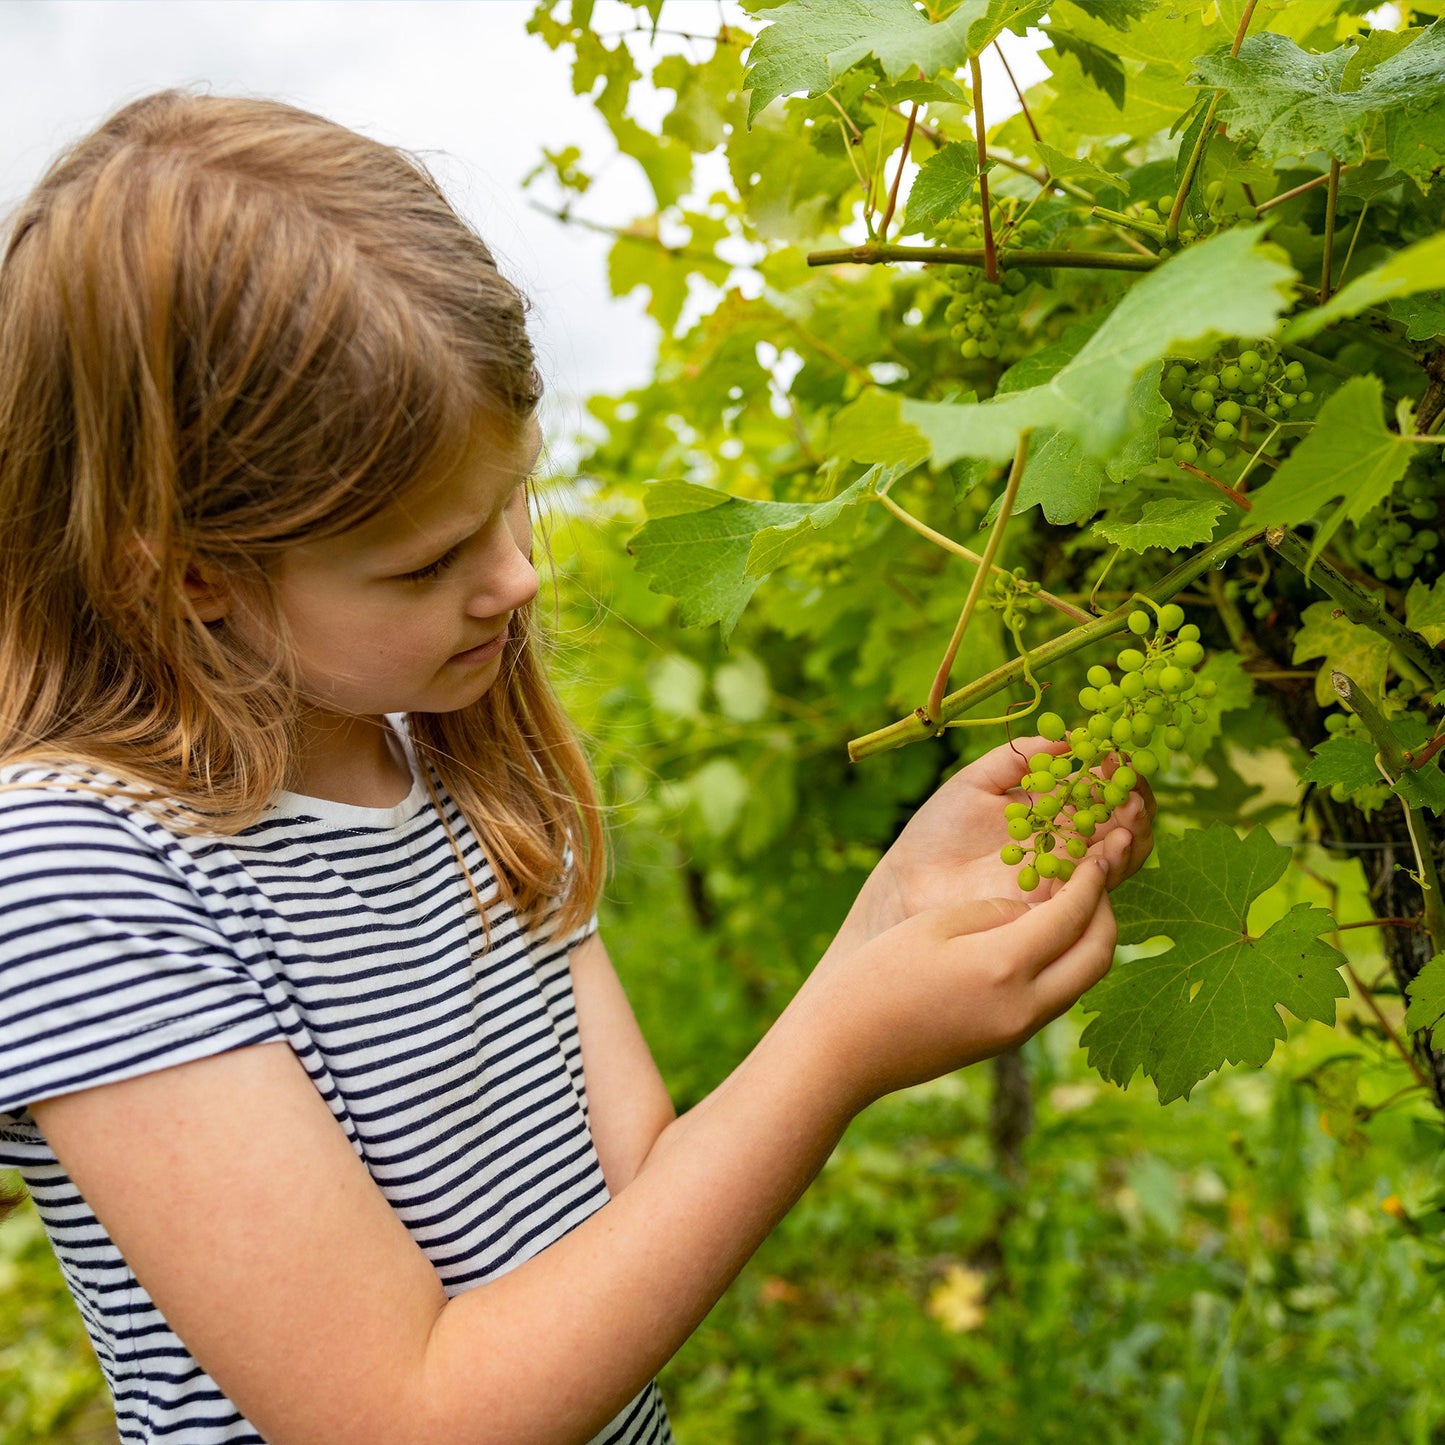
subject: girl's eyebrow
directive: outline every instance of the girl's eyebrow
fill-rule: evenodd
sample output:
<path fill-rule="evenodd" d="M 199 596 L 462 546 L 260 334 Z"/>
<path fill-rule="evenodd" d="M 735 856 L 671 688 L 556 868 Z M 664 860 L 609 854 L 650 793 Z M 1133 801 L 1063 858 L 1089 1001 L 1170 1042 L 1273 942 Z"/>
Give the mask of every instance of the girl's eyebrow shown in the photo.
<path fill-rule="evenodd" d="M 474 525 L 467 530 L 444 544 L 434 544 L 434 549 L 425 559 L 407 564 L 401 569 L 402 573 L 421 570 L 446 557 L 469 541 L 482 529 Z M 520 476 L 503 500 L 503 505 L 510 501 L 518 489 L 524 486 L 532 477 L 540 451 L 540 446 L 537 455 L 533 460 L 533 466 L 524 474 Z"/>

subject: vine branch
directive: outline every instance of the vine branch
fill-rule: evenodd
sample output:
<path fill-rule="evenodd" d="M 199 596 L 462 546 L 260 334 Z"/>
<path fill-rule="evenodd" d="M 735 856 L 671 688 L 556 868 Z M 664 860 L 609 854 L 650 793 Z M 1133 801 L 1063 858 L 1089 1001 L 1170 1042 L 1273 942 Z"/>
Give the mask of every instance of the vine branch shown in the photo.
<path fill-rule="evenodd" d="M 1025 429 L 1020 436 L 997 516 L 993 522 L 981 561 L 973 579 L 956 627 L 935 676 L 925 709 L 926 719 L 939 719 L 949 675 L 960 644 L 974 612 L 986 578 L 991 570 L 1015 501 L 1028 455 L 1032 430 Z"/>
<path fill-rule="evenodd" d="M 987 254 L 985 249 L 866 243 L 859 246 L 810 252 L 806 259 L 810 266 L 845 264 L 878 264 L 919 261 L 931 264 L 948 264 L 987 267 Z M 1008 267 L 1149 271 L 1161 264 L 1158 257 L 1112 252 L 1010 249 L 1006 254 Z"/>
<path fill-rule="evenodd" d="M 923 716 L 923 709 L 849 743 L 849 758 L 854 761 L 933 737 L 938 726 L 1016 682 L 1024 673 L 1025 660 L 1017 657 L 942 700 L 941 715 L 934 722 Z M 1247 528 L 1210 545 L 1160 579 L 1147 592 L 1156 602 L 1168 600 L 1263 535 L 1258 529 Z M 1127 617 L 1135 605 L 1129 599 L 1108 613 L 1034 649 L 1029 658 L 1034 668 L 1045 666 L 1127 629 Z"/>
<path fill-rule="evenodd" d="M 1305 542 L 1282 527 L 1268 529 L 1265 535 L 1270 546 L 1341 607 L 1350 620 L 1367 627 L 1384 637 L 1428 678 L 1437 690 L 1445 687 L 1445 656 L 1418 634 L 1391 616 L 1375 593 L 1369 592 L 1350 580 L 1321 556 L 1311 563 Z"/>
<path fill-rule="evenodd" d="M 977 152 L 978 174 L 983 235 L 984 269 L 987 281 L 998 284 L 1000 276 L 992 228 L 990 203 L 987 178 L 987 155 L 982 96 L 982 79 L 978 55 L 972 55 L 969 60 L 973 93 L 974 124 Z"/>

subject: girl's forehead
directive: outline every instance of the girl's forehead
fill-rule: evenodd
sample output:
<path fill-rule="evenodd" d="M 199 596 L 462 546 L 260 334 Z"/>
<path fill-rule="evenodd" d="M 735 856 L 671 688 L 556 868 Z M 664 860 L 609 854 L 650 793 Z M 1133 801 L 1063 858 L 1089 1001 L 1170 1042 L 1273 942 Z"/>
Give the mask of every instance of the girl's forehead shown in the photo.
<path fill-rule="evenodd" d="M 365 523 L 341 535 L 348 547 L 369 551 L 392 548 L 401 537 L 447 528 L 493 507 L 529 475 L 536 465 L 543 439 L 539 423 L 532 416 L 516 433 L 508 434 L 495 424 L 481 424 L 458 465 L 439 477 L 419 481 Z"/>

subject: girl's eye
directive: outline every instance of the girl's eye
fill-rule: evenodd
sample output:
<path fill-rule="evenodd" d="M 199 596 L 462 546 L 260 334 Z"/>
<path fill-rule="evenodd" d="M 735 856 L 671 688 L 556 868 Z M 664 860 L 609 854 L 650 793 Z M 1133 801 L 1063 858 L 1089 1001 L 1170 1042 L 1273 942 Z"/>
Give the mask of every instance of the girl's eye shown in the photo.
<path fill-rule="evenodd" d="M 458 546 L 451 549 L 441 557 L 414 572 L 403 574 L 403 580 L 420 582 L 434 579 L 439 576 L 455 561 L 462 548 Z"/>

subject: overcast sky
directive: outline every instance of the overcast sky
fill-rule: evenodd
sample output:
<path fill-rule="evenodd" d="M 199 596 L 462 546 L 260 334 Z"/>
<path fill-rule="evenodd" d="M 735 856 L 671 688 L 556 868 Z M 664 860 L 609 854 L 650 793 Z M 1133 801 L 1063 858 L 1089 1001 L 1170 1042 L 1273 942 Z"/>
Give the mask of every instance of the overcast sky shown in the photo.
<path fill-rule="evenodd" d="M 641 294 L 612 299 L 606 281 L 607 238 L 551 220 L 533 208 L 520 183 L 546 148 L 577 144 L 597 183 L 576 209 L 599 222 L 618 224 L 653 210 L 650 192 L 636 163 L 621 156 L 587 99 L 571 93 L 569 50 L 557 54 L 524 30 L 533 0 L 0 0 L 0 207 L 8 209 L 33 183 L 56 151 L 124 102 L 164 86 L 203 84 L 217 91 L 284 98 L 385 141 L 424 153 L 458 208 L 473 222 L 535 304 L 533 330 L 551 393 L 545 423 L 555 444 L 578 426 L 577 396 L 639 384 L 649 373 L 656 340 Z M 736 5 L 715 0 L 665 0 L 661 24 L 670 29 L 712 34 L 721 18 L 744 19 Z M 638 12 L 616 0 L 598 0 L 593 23 L 602 32 L 635 26 Z M 1026 46 L 1010 52 L 1021 83 L 1028 85 L 1042 70 Z M 660 36 L 656 54 L 680 48 L 702 58 L 711 47 Z M 661 118 L 665 93 L 638 112 L 644 122 Z M 652 42 L 640 34 L 626 41 L 644 63 Z M 999 96 L 1007 84 L 1002 72 L 985 90 Z"/>

